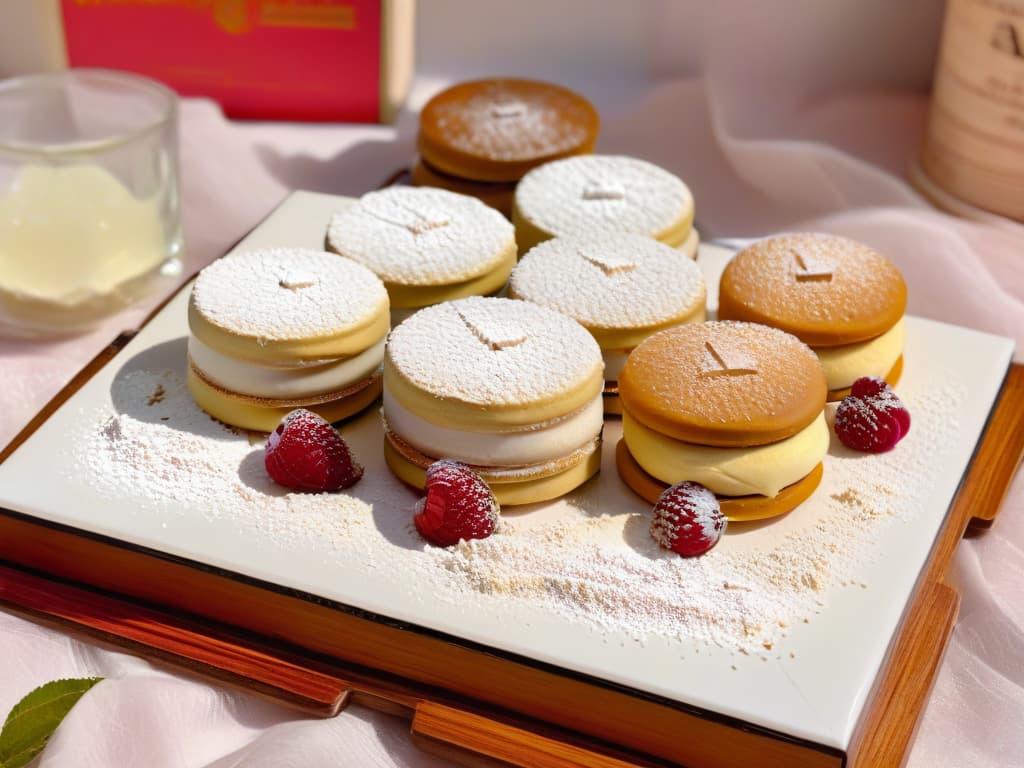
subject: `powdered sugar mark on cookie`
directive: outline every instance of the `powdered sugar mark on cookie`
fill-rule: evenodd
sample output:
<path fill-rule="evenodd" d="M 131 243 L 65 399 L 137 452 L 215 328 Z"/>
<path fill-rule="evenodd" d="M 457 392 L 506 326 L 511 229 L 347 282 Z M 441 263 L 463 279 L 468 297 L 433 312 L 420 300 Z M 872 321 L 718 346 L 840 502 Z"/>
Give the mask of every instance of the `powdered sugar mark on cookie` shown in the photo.
<path fill-rule="evenodd" d="M 627 256 L 608 252 L 602 253 L 592 248 L 579 249 L 579 254 L 586 260 L 598 267 L 608 276 L 631 271 L 636 268 L 635 260 Z"/>
<path fill-rule="evenodd" d="M 756 375 L 758 371 L 756 358 L 748 347 L 741 342 L 728 339 L 719 339 L 714 342 L 706 341 L 704 345 L 703 365 L 700 373 L 710 375 Z"/>
<path fill-rule="evenodd" d="M 467 305 L 459 308 L 457 314 L 480 341 L 494 351 L 502 350 L 524 343 L 527 339 L 527 332 L 513 320 L 504 319 L 500 322 L 496 322 L 493 314 L 472 305 Z"/>

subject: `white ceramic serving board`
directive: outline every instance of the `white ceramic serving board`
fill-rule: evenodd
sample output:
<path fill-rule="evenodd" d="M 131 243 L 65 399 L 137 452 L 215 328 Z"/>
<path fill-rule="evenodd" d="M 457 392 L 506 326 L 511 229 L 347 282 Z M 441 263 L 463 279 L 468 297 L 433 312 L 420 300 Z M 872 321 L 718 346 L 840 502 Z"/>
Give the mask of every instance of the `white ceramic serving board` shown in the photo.
<path fill-rule="evenodd" d="M 410 523 L 417 495 L 393 478 L 383 463 L 381 422 L 375 408 L 342 428 L 367 474 L 350 492 L 366 504 L 329 506 L 332 500 L 286 495 L 262 478 L 262 448 L 202 417 L 180 415 L 191 403 L 184 391 L 187 286 L 139 334 L 0 466 L 0 506 L 306 592 L 841 749 L 845 747 L 989 414 L 1012 355 L 1012 341 L 916 318 L 908 318 L 904 377 L 897 389 L 915 418 L 910 434 L 893 452 L 880 456 L 854 455 L 833 439 L 822 485 L 811 499 L 791 514 L 765 525 L 733 526 L 713 553 L 685 565 L 695 577 L 748 562 L 772 562 L 774 578 L 801 580 L 807 574 L 807 543 L 822 545 L 810 577 L 798 610 L 774 627 L 750 626 L 756 648 L 731 641 L 729 631 L 708 635 L 721 582 L 702 595 L 680 589 L 678 603 L 709 607 L 711 616 L 682 615 L 669 632 L 640 627 L 618 615 L 653 572 L 675 573 L 682 561 L 655 548 L 646 534 L 647 505 L 626 489 L 616 474 L 612 453 L 621 431 L 617 420 L 607 419 L 602 470 L 598 478 L 561 501 L 502 513 L 510 526 L 488 541 L 453 553 L 434 550 L 417 537 Z M 297 191 L 238 247 L 281 245 L 320 248 L 330 214 L 349 202 L 343 198 Z M 715 309 L 717 278 L 730 252 L 703 246 L 698 260 L 708 276 L 710 308 Z M 544 573 L 529 573 L 533 548 L 515 550 L 517 540 L 566 552 L 564 573 L 548 558 Z M 595 599 L 583 612 L 535 592 L 615 595 L 610 605 Z M 201 482 L 188 480 L 206 456 L 235 455 L 228 468 L 211 466 Z M 139 441 L 134 452 L 109 453 L 111 444 L 135 434 Z M 764 572 L 755 570 L 731 585 L 756 590 Z M 170 461 L 159 448 L 188 438 L 181 455 Z M 512 579 L 499 562 L 511 551 L 519 552 Z M 160 397 L 138 399 L 139 386 L 162 386 Z M 836 522 L 837 513 L 854 506 L 865 514 Z M 588 582 L 588 574 L 613 578 L 602 585 Z M 588 572 L 588 552 L 603 564 Z M 220 471 L 225 488 L 210 484 Z M 883 498 L 866 498 L 869 485 Z"/>

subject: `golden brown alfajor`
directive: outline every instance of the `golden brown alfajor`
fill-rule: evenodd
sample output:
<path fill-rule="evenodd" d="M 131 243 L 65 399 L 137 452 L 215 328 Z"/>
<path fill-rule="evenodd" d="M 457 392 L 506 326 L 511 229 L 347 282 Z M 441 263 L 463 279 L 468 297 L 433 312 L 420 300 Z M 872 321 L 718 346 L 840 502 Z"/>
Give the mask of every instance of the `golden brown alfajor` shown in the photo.
<path fill-rule="evenodd" d="M 567 237 L 548 240 L 532 248 L 513 269 L 508 288 L 508 296 L 543 305 L 575 319 L 591 332 L 601 348 L 605 366 L 605 413 L 620 414 L 617 380 L 630 351 L 651 334 L 680 323 L 704 321 L 706 314 L 706 286 L 701 269 L 676 249 L 650 238 L 633 234 L 612 234 L 602 237 Z"/>
<path fill-rule="evenodd" d="M 329 249 L 369 268 L 384 282 L 389 294 L 393 326 L 417 308 L 472 295 L 490 295 L 503 288 L 516 261 L 517 253 L 513 226 L 501 214 L 475 198 L 441 189 L 394 186 L 363 195 L 356 203 L 333 215 L 329 223 L 326 240 Z"/>
<path fill-rule="evenodd" d="M 785 513 L 809 495 L 821 477 L 817 470 L 829 446 L 829 432 L 823 416 L 827 390 L 824 375 L 813 351 L 796 337 L 774 328 L 745 322 L 709 322 L 676 326 L 650 336 L 631 353 L 618 380 L 623 416 L 623 444 L 616 462 L 625 483 L 647 499 L 654 489 L 687 480 L 700 483 L 729 503 L 722 506 L 733 519 L 753 519 Z"/>
<path fill-rule="evenodd" d="M 894 263 L 868 246 L 843 237 L 818 233 L 793 233 L 758 241 L 734 256 L 724 270 L 720 281 L 718 318 L 764 323 L 795 335 L 815 350 L 826 373 L 830 400 L 840 399 L 858 377 L 875 375 L 895 384 L 901 370 L 905 331 L 903 321 L 907 300 L 906 283 Z"/>
<path fill-rule="evenodd" d="M 477 198 L 486 205 L 495 209 L 507 218 L 511 220 L 516 182 L 485 182 L 453 176 L 432 167 L 421 158 L 417 158 L 411 169 L 411 183 L 418 187 L 434 187 Z"/>
<path fill-rule="evenodd" d="M 490 483 L 500 504 L 518 504 L 540 501 L 564 494 L 593 475 L 600 466 L 600 437 L 603 424 L 602 387 L 602 361 L 599 347 L 587 330 L 570 318 L 533 303 L 500 298 L 470 297 L 421 309 L 392 331 L 388 340 L 384 371 L 385 456 L 394 473 L 406 483 L 421 487 L 426 469 L 435 459 L 455 459 L 471 466 Z"/>
<path fill-rule="evenodd" d="M 333 422 L 363 410 L 377 398 L 382 388 L 381 366 L 389 320 L 389 301 L 383 283 L 368 268 L 332 253 L 300 249 L 275 248 L 230 254 L 202 270 L 193 285 L 189 300 L 188 389 L 199 406 L 224 423 L 256 431 L 272 431 L 287 411 L 304 406 Z"/>
<path fill-rule="evenodd" d="M 599 131 L 599 117 L 592 104 L 579 94 L 560 86 L 540 81 L 509 78 L 492 78 L 457 84 L 433 96 L 421 110 L 417 145 L 420 156 L 430 167 L 450 176 L 481 182 L 515 182 L 531 169 L 554 159 L 592 151 Z"/>
<path fill-rule="evenodd" d="M 589 236 L 628 233 L 644 235 L 681 249 L 694 259 L 697 255 L 698 237 L 694 226 L 694 198 L 688 187 L 679 177 L 652 163 L 633 157 L 606 155 L 584 155 L 547 163 L 526 174 L 516 187 L 513 217 L 520 252 L 525 252 L 539 243 L 554 237 Z"/>

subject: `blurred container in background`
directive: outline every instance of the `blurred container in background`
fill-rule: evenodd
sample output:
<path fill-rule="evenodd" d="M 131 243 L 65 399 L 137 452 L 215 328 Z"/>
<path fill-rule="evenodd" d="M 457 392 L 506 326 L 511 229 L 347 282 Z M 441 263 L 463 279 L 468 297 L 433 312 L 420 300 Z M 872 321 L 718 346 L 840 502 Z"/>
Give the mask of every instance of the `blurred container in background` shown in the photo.
<path fill-rule="evenodd" d="M 1024 0 L 948 0 L 927 131 L 912 178 L 919 188 L 939 205 L 957 213 L 976 216 L 988 212 L 1024 222 Z"/>

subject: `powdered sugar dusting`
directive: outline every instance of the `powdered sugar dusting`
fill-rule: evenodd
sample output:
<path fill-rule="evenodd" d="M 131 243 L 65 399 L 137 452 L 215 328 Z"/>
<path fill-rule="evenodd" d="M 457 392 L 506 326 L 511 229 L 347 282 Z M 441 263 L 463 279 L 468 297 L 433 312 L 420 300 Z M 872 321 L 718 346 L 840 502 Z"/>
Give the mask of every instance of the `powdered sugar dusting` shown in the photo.
<path fill-rule="evenodd" d="M 910 397 L 916 415 L 920 410 L 921 429 L 893 453 L 867 461 L 833 441 L 821 486 L 814 496 L 814 511 L 804 506 L 755 535 L 735 524 L 737 539 L 727 535 L 717 547 L 699 558 L 683 558 L 661 548 L 648 533 L 648 513 L 597 514 L 536 527 L 517 521 L 506 524 L 500 535 L 438 553 L 446 568 L 476 590 L 492 599 L 528 602 L 604 632 L 623 632 L 641 643 L 653 637 L 703 642 L 744 654 L 766 655 L 790 634 L 790 627 L 812 621 L 827 605 L 829 592 L 838 588 L 885 589 L 886 584 L 865 584 L 856 576 L 875 556 L 877 544 L 891 526 L 913 524 L 922 496 L 933 480 L 944 448 L 956 441 L 960 426 L 948 416 L 967 395 L 958 387 L 929 388 Z M 620 536 L 625 546 L 602 544 Z"/>
<path fill-rule="evenodd" d="M 607 329 L 628 329 L 658 326 L 677 318 L 687 317 L 706 301 L 706 287 L 702 271 L 693 261 L 674 248 L 641 235 L 615 234 L 602 237 L 567 237 L 548 240 L 531 249 L 513 270 L 509 286 L 511 295 L 538 303 L 566 314 L 588 327 Z"/>
<path fill-rule="evenodd" d="M 461 152 L 488 160 L 504 162 L 527 161 L 577 151 L 593 140 L 597 130 L 597 117 L 593 107 L 580 96 L 560 87 L 540 83 L 511 80 L 496 80 L 478 84 L 463 84 L 440 94 L 426 104 L 420 116 L 423 130 L 436 130 L 441 140 Z"/>
<path fill-rule="evenodd" d="M 328 243 L 333 250 L 366 266 L 386 282 L 404 285 L 442 285 L 470 279 L 494 269 L 515 246 L 514 227 L 500 213 L 474 198 L 435 188 L 394 186 L 364 195 L 356 204 L 332 216 L 327 233 Z"/>
<path fill-rule="evenodd" d="M 719 539 L 727 524 L 716 496 L 704 486 L 691 482 L 683 482 L 668 488 L 660 497 L 653 510 L 650 530 L 652 537 L 663 547 L 687 555 L 698 554 L 711 548 Z"/>
<path fill-rule="evenodd" d="M 264 476 L 261 446 L 210 419 L 194 405 L 185 390 L 182 370 L 137 370 L 118 377 L 111 390 L 118 409 L 99 408 L 81 421 L 81 433 L 68 436 L 78 482 L 83 478 L 111 498 L 132 497 L 134 514 L 227 521 L 238 529 L 238 546 L 279 552 L 285 579 L 291 558 L 324 558 L 361 569 L 366 578 L 406 590 L 410 584 L 429 585 L 423 595 L 468 613 L 483 610 L 495 616 L 516 605 L 606 634 L 624 635 L 641 643 L 654 638 L 720 646 L 735 653 L 768 656 L 795 625 L 812 620 L 827 605 L 830 591 L 841 588 L 887 589 L 887 584 L 864 584 L 858 576 L 891 526 L 913 525 L 926 491 L 941 470 L 943 452 L 960 438 L 960 427 L 950 416 L 969 395 L 963 387 L 928 383 L 900 394 L 914 413 L 915 429 L 892 453 L 867 457 L 832 441 L 823 481 L 811 502 L 764 528 L 727 534 L 715 549 L 700 558 L 685 559 L 660 548 L 649 534 L 649 511 L 631 496 L 623 496 L 610 462 L 591 490 L 554 504 L 559 513 L 534 523 L 532 514 L 506 516 L 492 536 L 445 549 L 427 546 L 413 528 L 414 496 L 389 474 L 379 456 L 381 424 L 371 415 L 346 430 L 356 456 L 366 458 L 367 474 L 349 493 L 315 494 L 286 493 Z"/>
<path fill-rule="evenodd" d="M 232 254 L 215 261 L 201 271 L 192 289 L 192 299 L 196 310 L 213 325 L 231 333 L 260 340 L 293 340 L 338 333 L 362 322 L 379 311 L 388 299 L 382 282 L 367 268 L 335 254 L 303 249 L 273 248 Z"/>
<path fill-rule="evenodd" d="M 649 162 L 632 157 L 604 155 L 582 155 L 551 162 L 534 169 L 523 177 L 516 189 L 516 208 L 525 219 L 554 236 L 592 236 L 598 233 L 631 233 L 657 237 L 692 212 L 694 202 L 690 190 L 677 176 Z"/>
<path fill-rule="evenodd" d="M 599 347 L 587 330 L 571 319 L 554 311 L 529 302 L 497 298 L 471 297 L 422 309 L 391 331 L 387 349 L 388 359 L 400 373 L 417 387 L 434 395 L 486 406 L 537 403 L 575 388 L 603 366 Z M 513 341 L 524 337 L 523 341 L 498 347 L 492 342 L 498 340 Z"/>

